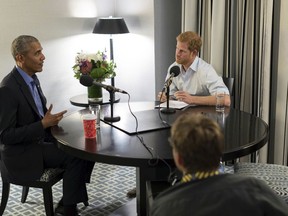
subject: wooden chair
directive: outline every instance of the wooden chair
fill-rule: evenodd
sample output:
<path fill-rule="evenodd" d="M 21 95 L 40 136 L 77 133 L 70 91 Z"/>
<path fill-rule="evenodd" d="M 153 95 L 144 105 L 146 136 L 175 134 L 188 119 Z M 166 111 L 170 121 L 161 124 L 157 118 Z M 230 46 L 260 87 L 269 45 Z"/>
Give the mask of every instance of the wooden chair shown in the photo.
<path fill-rule="evenodd" d="M 46 214 L 48 216 L 53 216 L 54 214 L 53 201 L 52 190 L 52 186 L 61 180 L 63 177 L 64 170 L 60 169 L 61 168 L 52 169 L 52 168 L 44 170 L 43 174 L 39 180 L 24 183 L 16 182 L 10 182 L 8 181 L 4 171 L 3 170 L 3 163 L 0 158 L 0 168 L 2 180 L 2 193 L 0 211 L 0 216 L 2 216 L 5 210 L 9 196 L 10 188 L 10 184 L 13 184 L 23 186 L 21 202 L 24 203 L 26 200 L 28 194 L 29 188 L 30 187 L 38 188 L 42 188 L 45 208 Z"/>
<path fill-rule="evenodd" d="M 235 106 L 234 105 L 234 78 L 228 77 L 222 77 L 224 83 L 227 87 L 229 91 L 230 95 L 231 103 L 231 107 Z"/>
<path fill-rule="evenodd" d="M 234 96 L 234 78 L 228 77 L 222 77 L 224 83 L 227 87 L 229 91 L 230 95 L 230 96 Z"/>

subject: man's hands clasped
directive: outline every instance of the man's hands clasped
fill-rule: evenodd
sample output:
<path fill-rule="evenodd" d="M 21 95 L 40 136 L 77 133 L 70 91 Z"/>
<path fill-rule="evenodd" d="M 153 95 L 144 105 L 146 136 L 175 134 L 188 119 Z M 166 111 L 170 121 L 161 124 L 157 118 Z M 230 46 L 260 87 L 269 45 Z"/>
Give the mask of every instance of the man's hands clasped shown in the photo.
<path fill-rule="evenodd" d="M 192 96 L 187 92 L 183 91 L 178 91 L 176 92 L 175 92 L 171 99 L 182 101 L 188 103 L 188 104 L 192 102 L 190 101 Z M 161 92 L 158 93 L 158 98 L 161 102 L 165 102 L 167 99 L 166 94 Z"/>

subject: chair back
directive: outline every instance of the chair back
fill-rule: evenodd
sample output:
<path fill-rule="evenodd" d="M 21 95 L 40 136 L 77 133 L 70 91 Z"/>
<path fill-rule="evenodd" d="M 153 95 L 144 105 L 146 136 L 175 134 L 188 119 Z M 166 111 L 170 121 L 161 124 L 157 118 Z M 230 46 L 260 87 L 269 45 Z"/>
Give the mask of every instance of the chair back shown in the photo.
<path fill-rule="evenodd" d="M 229 91 L 230 95 L 230 96 L 234 96 L 234 78 L 228 77 L 224 77 L 222 78 L 224 83 L 227 87 Z"/>

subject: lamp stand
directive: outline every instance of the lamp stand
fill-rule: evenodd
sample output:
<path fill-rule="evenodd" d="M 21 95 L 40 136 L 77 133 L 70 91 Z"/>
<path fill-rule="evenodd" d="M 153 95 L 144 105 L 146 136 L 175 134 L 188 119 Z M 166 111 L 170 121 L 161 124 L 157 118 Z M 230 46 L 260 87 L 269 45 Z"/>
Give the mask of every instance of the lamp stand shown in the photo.
<path fill-rule="evenodd" d="M 112 60 L 114 60 L 113 49 L 113 41 L 112 34 L 110 34 L 110 60 L 114 61 Z M 113 76 L 111 79 L 111 84 L 114 88 L 115 87 L 115 83 L 114 78 Z"/>
<path fill-rule="evenodd" d="M 112 34 L 110 34 L 110 60 L 113 61 L 114 61 L 113 48 L 113 41 Z M 112 104 L 115 100 L 115 93 L 112 95 L 110 95 L 110 101 Z M 111 79 L 111 86 L 115 87 L 115 81 L 113 76 Z"/>

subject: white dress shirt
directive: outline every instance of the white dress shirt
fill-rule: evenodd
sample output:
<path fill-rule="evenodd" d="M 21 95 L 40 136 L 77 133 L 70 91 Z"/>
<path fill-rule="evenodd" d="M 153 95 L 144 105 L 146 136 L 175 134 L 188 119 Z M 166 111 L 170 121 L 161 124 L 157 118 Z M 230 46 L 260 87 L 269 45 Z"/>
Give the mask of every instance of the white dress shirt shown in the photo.
<path fill-rule="evenodd" d="M 191 65 L 185 73 L 183 67 L 175 62 L 169 67 L 167 75 L 166 80 L 170 77 L 170 68 L 176 65 L 180 66 L 180 74 L 176 77 L 173 78 L 170 87 L 170 95 L 174 95 L 175 92 L 180 91 L 185 91 L 192 95 L 203 96 L 207 96 L 216 94 L 217 89 L 223 89 L 224 92 L 229 95 L 229 91 L 223 81 L 222 77 L 218 76 L 214 68 L 209 64 L 197 56 Z"/>

